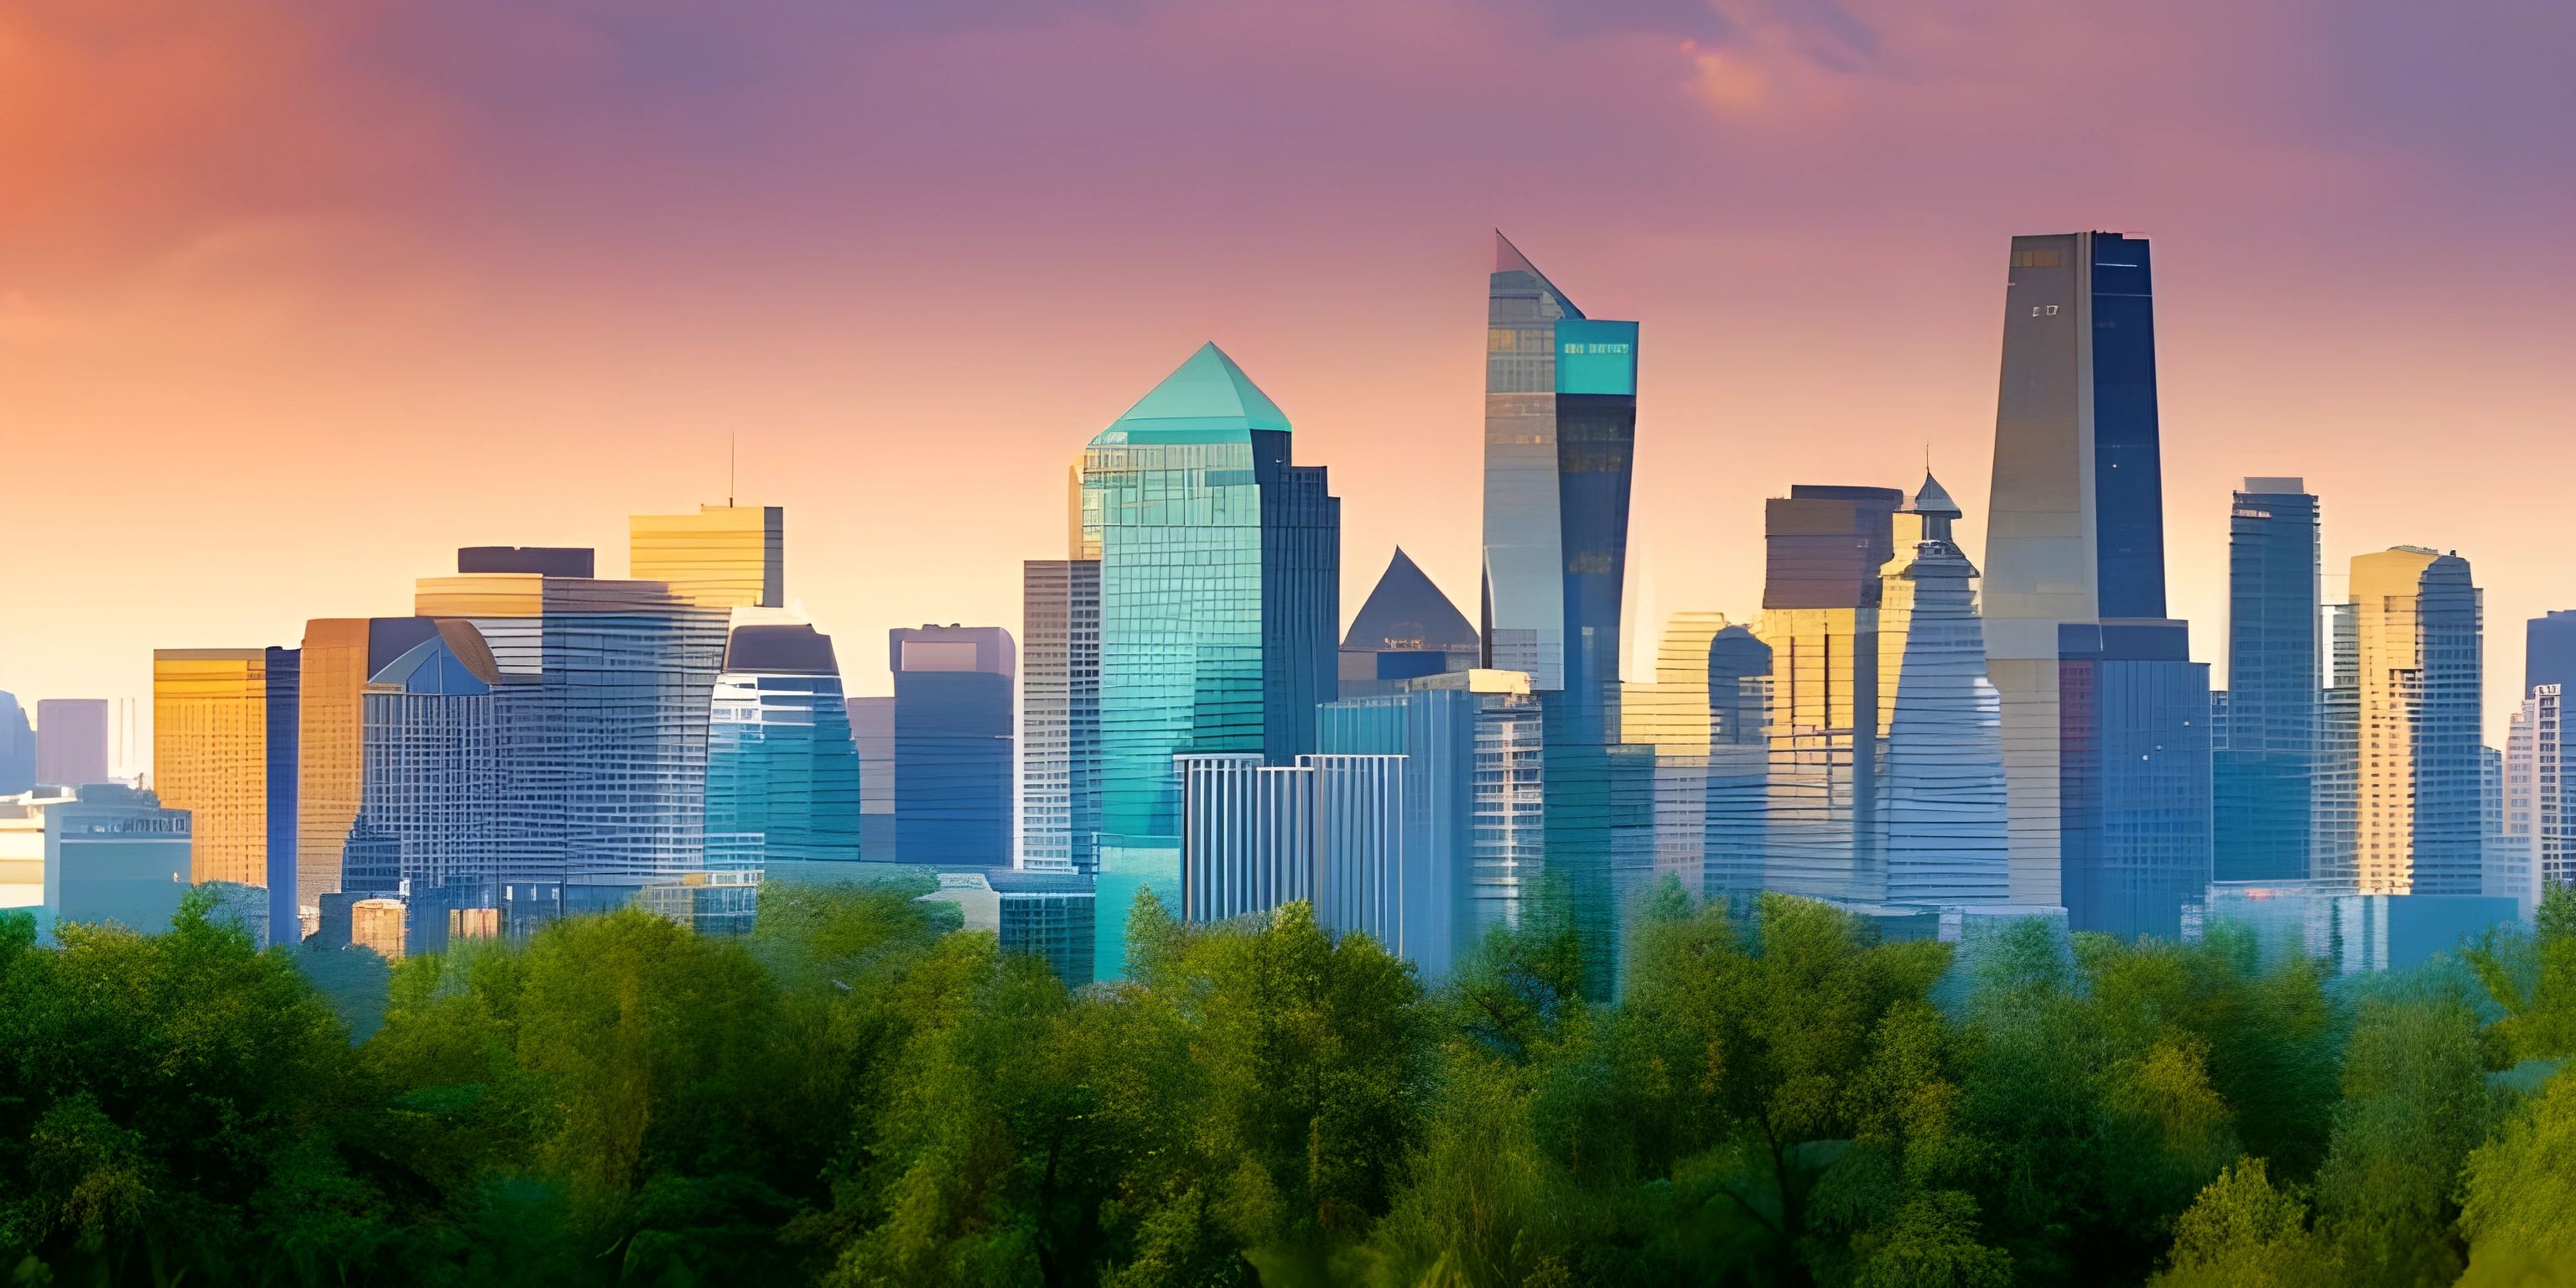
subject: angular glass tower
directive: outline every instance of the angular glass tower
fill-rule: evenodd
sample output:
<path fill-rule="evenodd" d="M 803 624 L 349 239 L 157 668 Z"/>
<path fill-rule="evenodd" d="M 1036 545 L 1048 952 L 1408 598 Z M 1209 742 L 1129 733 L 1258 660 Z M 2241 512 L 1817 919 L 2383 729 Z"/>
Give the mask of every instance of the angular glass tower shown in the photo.
<path fill-rule="evenodd" d="M 1589 319 L 1498 231 L 1488 301 L 1481 620 L 1485 666 L 1527 673 L 1540 699 L 1544 725 L 1546 888 L 1566 902 L 1585 950 L 1587 991 L 1606 998 L 1615 978 L 1620 923 L 1613 855 L 1625 839 L 1651 851 L 1652 752 L 1620 746 L 1619 685 L 1620 629 L 1635 437 L 1638 325 L 1632 322 Z"/>
<path fill-rule="evenodd" d="M 1082 464 L 1083 528 L 1098 535 L 1100 562 L 1100 723 L 1102 787 L 1097 970 L 1103 980 L 1123 977 L 1127 914 L 1139 888 L 1151 885 L 1169 908 L 1179 898 L 1181 806 L 1174 756 L 1251 753 L 1283 766 L 1314 747 L 1314 708 L 1334 695 L 1338 598 L 1339 512 L 1322 467 L 1293 465 L 1289 420 L 1225 353 L 1206 344 L 1089 444 Z"/>
<path fill-rule="evenodd" d="M 706 838 L 708 867 L 713 870 L 752 870 L 793 878 L 812 874 L 799 865 L 860 860 L 860 766 L 831 638 L 802 623 L 753 624 L 734 627 L 716 684 L 709 737 Z"/>
<path fill-rule="evenodd" d="M 2226 746 L 2214 754 L 2216 802 L 2214 878 L 2219 881 L 2305 880 L 2310 874 L 2323 681 L 2319 643 L 2319 554 L 2317 500 L 2297 478 L 2249 478 L 2235 496 L 2231 512 L 2228 724 Z"/>
<path fill-rule="evenodd" d="M 2069 624 L 2158 623 L 2178 634 L 2184 624 L 2166 621 L 2158 412 L 2149 249 L 2146 241 L 2107 232 L 2014 237 L 2007 285 L 1984 594 L 1984 618 L 1991 677 L 2001 696 L 2011 830 L 2012 903 L 2060 904 L 2067 854 L 2061 842 L 2060 628 Z M 2106 654 L 2099 631 L 2081 636 L 2086 665 L 2171 660 L 2174 641 L 2140 642 L 2137 631 L 2123 628 Z M 2186 694 L 2110 715 L 2181 719 L 2192 703 Z M 2160 742 L 2155 729 L 2113 730 L 2114 741 Z M 2195 727 L 2206 748 L 2207 701 L 2204 691 Z"/>

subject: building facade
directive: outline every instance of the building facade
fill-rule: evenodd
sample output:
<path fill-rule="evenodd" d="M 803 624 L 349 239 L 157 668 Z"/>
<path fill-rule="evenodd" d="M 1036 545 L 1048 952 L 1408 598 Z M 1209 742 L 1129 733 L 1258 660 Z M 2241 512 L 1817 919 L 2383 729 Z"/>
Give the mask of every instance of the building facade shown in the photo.
<path fill-rule="evenodd" d="M 1021 675 L 1021 778 L 1019 863 L 1032 870 L 1096 872 L 1100 829 L 1100 564 L 1096 558 L 1025 561 Z"/>
<path fill-rule="evenodd" d="M 269 868 L 269 708 L 267 689 L 268 648 L 160 649 L 153 654 L 154 791 L 168 808 L 188 810 L 192 816 L 192 882 L 219 881 L 249 886 L 265 886 Z"/>
<path fill-rule="evenodd" d="M 723 669 L 715 685 L 709 737 L 706 806 L 707 867 L 712 871 L 799 873 L 803 864 L 853 862 L 865 858 L 861 841 L 861 767 L 832 642 L 807 624 L 741 624 L 730 631 Z"/>
<path fill-rule="evenodd" d="M 320 895 L 341 891 L 346 842 L 362 804 L 364 752 L 364 686 L 377 671 L 436 632 L 429 617 L 404 618 L 319 619 L 308 621 L 300 653 L 298 700 L 295 897 L 298 913 L 320 907 Z"/>
<path fill-rule="evenodd" d="M 665 583 L 673 592 L 702 607 L 724 609 L 743 607 L 783 608 L 783 508 L 703 504 L 695 514 L 631 516 L 629 577 Z"/>
<path fill-rule="evenodd" d="M 1340 645 L 1338 693 L 1342 699 L 1398 693 L 1410 681 L 1424 676 L 1471 669 L 1479 665 L 1480 643 L 1474 626 L 1399 547 L 1347 630 Z"/>
<path fill-rule="evenodd" d="M 2234 497 L 2230 520 L 2230 599 L 2226 741 L 2214 754 L 2216 801 L 2214 874 L 2218 882 L 2297 880 L 2310 876 L 2323 683 L 2319 642 L 2319 514 L 2317 500 L 2297 478 L 2248 478 Z"/>
<path fill-rule="evenodd" d="M 2400 547 L 2353 558 L 2350 581 L 2357 655 L 2357 763 L 2355 880 L 2358 893 L 2476 895 L 2482 890 L 2481 598 L 2466 560 L 2421 547 Z"/>
<path fill-rule="evenodd" d="M 904 862 L 942 868 L 981 869 L 1010 865 L 1016 657 L 1013 639 L 1002 627 L 927 626 L 891 630 L 888 643 L 894 682 L 895 847 Z"/>
<path fill-rule="evenodd" d="M 1290 901 L 1309 901 L 1319 924 L 1336 933 L 1366 932 L 1395 955 L 1410 957 L 1427 951 L 1447 902 L 1428 865 L 1407 852 L 1405 757 L 1398 755 L 1302 754 L 1292 766 L 1265 765 L 1257 754 L 1179 756 L 1184 802 L 1181 915 L 1191 922 L 1211 922 L 1264 913 Z"/>
<path fill-rule="evenodd" d="M 1097 535 L 1101 565 L 1101 838 L 1097 964 L 1102 979 L 1123 978 L 1126 911 L 1142 887 L 1175 898 L 1181 879 L 1181 785 L 1173 761 L 1179 755 L 1251 755 L 1284 766 L 1312 748 L 1315 706 L 1333 696 L 1338 621 L 1339 509 L 1322 467 L 1293 465 L 1289 420 L 1231 359 L 1212 344 L 1203 347 L 1089 444 L 1082 465 L 1083 527 Z"/>
<path fill-rule="evenodd" d="M 2107 621 L 2062 625 L 2059 645 L 2061 742 L 2059 792 L 2063 857 L 2061 895 L 2071 929 L 2178 940 L 2186 906 L 2206 896 L 2213 862 L 2213 783 L 2208 666 L 2189 660 L 2187 633 L 2179 621 Z"/>
<path fill-rule="evenodd" d="M 1895 551 L 1879 573 L 1875 722 L 1878 850 L 1886 874 L 1884 896 L 1889 902 L 1943 906 L 2007 902 L 2009 895 L 2009 842 L 1999 695 L 1990 682 L 1973 581 L 1979 573 L 1955 543 L 1952 526 L 1963 513 L 1930 474 L 1907 507 L 1893 517 Z"/>

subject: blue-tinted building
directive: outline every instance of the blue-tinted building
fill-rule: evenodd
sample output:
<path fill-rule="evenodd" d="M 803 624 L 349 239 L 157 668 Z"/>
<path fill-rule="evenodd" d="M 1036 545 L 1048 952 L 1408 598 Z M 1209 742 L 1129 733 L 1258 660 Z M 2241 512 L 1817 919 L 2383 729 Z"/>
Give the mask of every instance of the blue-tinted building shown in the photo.
<path fill-rule="evenodd" d="M 2224 744 L 2214 754 L 2216 802 L 2214 875 L 2220 882 L 2275 882 L 2308 878 L 2312 872 L 2314 792 L 2319 765 L 2323 680 L 2319 642 L 2319 554 L 2317 500 L 2297 478 L 2249 478 L 2234 497 L 2230 523 L 2230 607 Z"/>
<path fill-rule="evenodd" d="M 2576 610 L 2550 610 L 2541 617 L 2528 620 L 2526 627 L 2526 662 L 2521 697 L 2529 697 L 2534 689 L 2543 684 L 2559 685 L 2563 692 L 2576 692 Z"/>
<path fill-rule="evenodd" d="M 1512 719 L 1512 698 L 1521 702 L 1530 742 L 1522 768 L 1535 789 L 1538 771 L 1537 722 L 1524 685 L 1501 683 L 1502 673 L 1470 671 L 1453 687 L 1414 688 L 1390 695 L 1347 699 L 1318 708 L 1318 750 L 1325 755 L 1401 757 L 1403 886 L 1407 894 L 1400 931 L 1391 942 L 1432 981 L 1447 977 L 1458 954 L 1471 945 L 1479 924 L 1479 871 L 1507 881 L 1520 866 L 1508 843 L 1518 835 L 1535 851 L 1538 835 L 1535 800 L 1529 801 L 1527 825 L 1513 828 L 1504 795 L 1514 768 L 1487 726 Z M 1467 687 L 1476 677 L 1489 677 L 1484 693 Z M 1494 825 L 1479 829 L 1480 803 Z M 1490 799 L 1479 802 L 1479 785 L 1487 786 Z"/>
<path fill-rule="evenodd" d="M 860 827 L 861 787 L 859 758 L 831 639 L 805 624 L 743 624 L 731 630 L 723 670 L 717 679 L 709 737 L 706 835 L 708 869 L 798 875 L 803 864 L 857 861 L 863 857 Z"/>
<path fill-rule="evenodd" d="M 266 889 L 269 942 L 293 945 L 302 937 L 297 895 L 297 789 L 300 775 L 299 746 L 300 716 L 300 649 L 270 647 L 265 652 L 266 794 Z"/>
<path fill-rule="evenodd" d="M 1008 866 L 1012 860 L 1015 653 L 1012 638 L 1002 627 L 923 626 L 890 631 L 890 660 L 895 686 L 893 720 L 895 850 L 903 862 L 944 869 Z"/>
<path fill-rule="evenodd" d="M 1183 790 L 1183 837 L 1180 912 L 1186 920 L 1203 923 L 1261 914 L 1293 901 L 1309 901 L 1320 925 L 1335 933 L 1366 932 L 1393 953 L 1410 958 L 1430 947 L 1411 938 L 1411 931 L 1429 935 L 1448 907 L 1446 892 L 1434 888 L 1430 866 L 1408 852 L 1405 758 L 1399 755 L 1304 755 L 1291 766 L 1265 765 L 1257 754 L 1216 754 L 1178 757 Z"/>
<path fill-rule="evenodd" d="M 408 910 L 406 939 L 413 952 L 443 948 L 448 909 L 497 908 L 512 854 L 504 816 L 512 805 L 512 766 L 506 758 L 501 674 L 479 632 L 468 622 L 438 621 L 436 633 L 402 653 L 371 677 L 363 692 L 364 769 L 360 811 L 345 844 L 342 894 L 403 900 Z"/>
<path fill-rule="evenodd" d="M 1489 278 L 1484 472 L 1482 644 L 1486 666 L 1529 674 L 1544 716 L 1547 886 L 1567 905 L 1586 949 L 1588 990 L 1605 997 L 1612 987 L 1620 931 L 1614 864 L 1625 835 L 1652 850 L 1652 754 L 1618 748 L 1620 629 L 1636 417 L 1637 323 L 1588 318 L 1498 231 L 1494 271 Z"/>
<path fill-rule="evenodd" d="M 1080 474 L 1085 545 L 1096 532 L 1100 559 L 1101 834 L 1097 965 L 1105 980 L 1123 977 L 1126 916 L 1138 890 L 1151 885 L 1169 906 L 1179 897 L 1182 799 L 1174 756 L 1240 754 L 1283 766 L 1313 748 L 1313 709 L 1335 693 L 1340 513 L 1322 467 L 1294 465 L 1289 420 L 1225 353 L 1205 345 L 1090 443 Z"/>
<path fill-rule="evenodd" d="M 2189 660 L 2187 629 L 2181 621 L 2107 621 L 2062 626 L 2059 700 L 2062 728 L 2058 799 L 2062 803 L 2063 897 L 2070 929 L 2179 939 L 2185 906 L 2203 898 L 2210 883 L 2212 863 L 2212 777 L 2208 667 Z"/>
<path fill-rule="evenodd" d="M 1983 608 L 1991 677 L 2001 697 L 2010 825 L 2011 902 L 2028 905 L 2067 904 L 2071 925 L 2086 924 L 2062 884 L 2072 861 L 2061 843 L 2060 820 L 2094 809 L 2091 803 L 2061 806 L 2060 627 L 2165 620 L 2160 445 L 2150 254 L 2146 240 L 2106 232 L 2014 237 L 2007 286 Z M 2100 712 L 2110 727 L 2085 726 L 2084 737 L 2173 747 L 2198 737 L 2206 755 L 2206 686 L 2196 705 L 2186 697 Z M 2130 718 L 2176 718 L 2197 710 L 2196 732 L 2119 725 Z M 2085 662 L 2124 663 L 2119 650 Z"/>
<path fill-rule="evenodd" d="M 24 798 L 26 808 L 41 817 L 43 836 L 42 902 L 37 916 L 39 943 L 52 943 L 58 923 L 115 924 L 147 934 L 165 930 L 189 889 L 193 836 L 190 811 L 162 808 L 155 794 L 116 783 L 88 783 L 49 796 Z"/>

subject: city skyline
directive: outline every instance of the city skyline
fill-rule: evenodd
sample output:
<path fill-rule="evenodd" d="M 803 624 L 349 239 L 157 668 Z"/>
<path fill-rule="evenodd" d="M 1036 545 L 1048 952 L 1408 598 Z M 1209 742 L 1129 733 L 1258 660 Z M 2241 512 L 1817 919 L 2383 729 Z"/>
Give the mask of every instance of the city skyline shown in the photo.
<path fill-rule="evenodd" d="M 1998 244 L 2033 229 L 2145 229 L 2160 242 L 2169 611 L 2196 623 L 2194 656 L 2221 663 L 2227 494 L 2244 475 L 2300 474 L 2324 501 L 2327 598 L 2351 554 L 2407 543 L 2457 550 L 2478 563 L 2495 622 L 2534 618 L 2576 591 L 2528 537 L 2548 479 L 2575 464 L 2550 337 L 2565 332 L 2568 248 L 2463 256 L 2499 225 L 2556 223 L 2573 195 L 2564 168 L 2528 165 L 2542 122 L 2566 119 L 2563 18 L 2474 5 L 2440 20 L 2373 6 L 2332 24 L 2229 19 L 2229 42 L 2197 41 L 2210 9 L 2072 16 L 2007 7 L 1997 21 L 2061 52 L 2043 67 L 1947 18 L 1874 6 L 1701 15 L 1399 4 L 1373 12 L 1191 14 L 1143 5 L 1121 20 L 994 10 L 835 26 L 810 13 L 731 29 L 694 59 L 673 31 L 549 13 L 342 17 L 304 28 L 254 5 L 143 30 L 22 10 L 0 20 L 41 69 L 0 89 L 10 120 L 46 120 L 87 101 L 105 146 L 69 152 L 19 131 L 0 150 L 42 195 L 0 213 L 0 425 L 70 477 L 115 479 L 120 506 L 41 489 L 24 512 L 38 566 L 96 569 L 0 627 L 0 683 L 23 696 L 147 697 L 150 649 L 291 642 L 308 616 L 401 616 L 403 583 L 476 540 L 594 546 L 616 576 L 625 517 L 724 501 L 730 436 L 743 500 L 788 509 L 808 615 L 851 640 L 919 621 L 1015 621 L 1017 560 L 1054 546 L 1062 456 L 1187 346 L 1212 336 L 1261 374 L 1346 497 L 1345 605 L 1400 543 L 1455 601 L 1473 606 L 1478 506 L 1473 308 L 1459 297 L 1499 224 L 1589 308 L 1654 327 L 1631 552 L 1653 571 L 1629 637 L 1631 661 L 1672 609 L 1750 614 L 1759 590 L 1759 501 L 1806 477 L 1905 487 L 1927 440 L 1982 556 Z M 918 482 L 974 469 L 989 482 L 989 528 L 898 566 L 876 558 L 954 502 Z M 852 138 L 841 122 L 945 82 L 931 148 Z M 1277 112 L 1295 91 L 1261 43 L 1329 60 L 1349 88 L 1319 111 Z M 1206 83 L 1181 65 L 1226 48 L 1243 107 L 1185 120 Z M 1518 104 L 1468 74 L 1483 65 L 1559 72 L 1548 93 Z M 242 71 L 135 83 L 153 52 L 201 51 Z M 1019 127 L 1019 84 L 1072 106 L 1044 140 Z M 2092 51 L 2139 47 L 2187 59 L 2152 76 Z M 1519 163 L 1556 167 L 1562 184 L 1505 184 L 1504 138 Z M 1205 165 L 1224 179 L 1173 202 L 1160 178 Z M 2151 109 L 2113 118 L 2072 110 L 2108 92 Z M 799 45 L 885 74 L 825 77 Z M 2489 686 L 2485 740 L 2500 745 L 2510 694 Z M 1492 143 L 1458 123 L 1458 103 L 1499 113 Z M 2496 631 L 2487 666 L 2515 674 L 2520 637 Z M 745 180 L 742 141 L 767 174 L 810 172 L 794 186 Z M 1043 223 L 1010 193 L 1065 193 Z M 557 76 L 594 93 L 571 105 L 541 91 Z M 525 40 L 463 38 L 475 16 Z M 592 143 L 632 136 L 592 164 L 567 164 Z M 364 144 L 329 121 L 374 119 Z"/>

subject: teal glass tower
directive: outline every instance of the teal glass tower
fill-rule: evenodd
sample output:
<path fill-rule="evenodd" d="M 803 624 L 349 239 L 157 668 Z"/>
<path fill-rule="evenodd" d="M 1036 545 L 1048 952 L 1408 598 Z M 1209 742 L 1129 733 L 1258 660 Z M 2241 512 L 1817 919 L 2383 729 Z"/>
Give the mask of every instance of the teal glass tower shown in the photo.
<path fill-rule="evenodd" d="M 861 787 L 859 758 L 831 638 L 802 623 L 751 623 L 732 628 L 714 693 L 709 738 L 706 820 L 707 865 L 716 870 L 758 870 L 795 880 L 832 872 L 811 865 L 853 862 L 863 857 L 860 842 Z"/>
<path fill-rule="evenodd" d="M 1611 860 L 1619 832 L 1651 827 L 1651 762 L 1620 746 L 1619 675 L 1620 631 L 1636 421 L 1637 323 L 1588 318 L 1498 231 L 1489 284 L 1483 514 L 1482 648 L 1486 667 L 1525 672 L 1539 699 L 1544 723 L 1544 891 L 1567 901 L 1585 950 L 1587 991 L 1606 997 L 1614 979 L 1620 920 Z"/>
<path fill-rule="evenodd" d="M 1208 343 L 1090 442 L 1082 464 L 1082 518 L 1086 545 L 1096 533 L 1100 558 L 1100 710 L 1101 808 L 1096 967 L 1100 979 L 1123 978 L 1126 918 L 1138 889 L 1151 887 L 1167 906 L 1178 908 L 1181 822 L 1175 755 L 1249 753 L 1281 765 L 1313 750 L 1315 707 L 1335 696 L 1340 511 L 1321 467 L 1292 464 L 1290 421 L 1228 355 Z"/>

